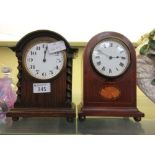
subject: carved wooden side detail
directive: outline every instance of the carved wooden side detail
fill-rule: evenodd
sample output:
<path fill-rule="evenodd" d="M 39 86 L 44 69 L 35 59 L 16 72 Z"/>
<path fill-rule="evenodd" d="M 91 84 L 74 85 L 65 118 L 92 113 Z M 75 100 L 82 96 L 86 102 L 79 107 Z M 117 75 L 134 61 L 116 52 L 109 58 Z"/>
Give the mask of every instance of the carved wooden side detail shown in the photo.
<path fill-rule="evenodd" d="M 16 106 L 20 106 L 21 102 L 21 88 L 22 90 L 21 86 L 22 74 L 22 53 L 18 52 L 16 52 L 16 56 L 18 60 L 18 68 L 17 66 L 18 71 L 17 78 L 18 78 L 17 87 L 18 88 L 16 94 L 17 92 L 17 100 L 15 104 L 15 108 Z"/>
<path fill-rule="evenodd" d="M 67 76 L 67 79 L 66 84 L 67 82 L 66 93 L 66 103 L 67 105 L 71 104 L 72 98 L 72 58 L 67 58 L 67 74 L 66 72 Z"/>

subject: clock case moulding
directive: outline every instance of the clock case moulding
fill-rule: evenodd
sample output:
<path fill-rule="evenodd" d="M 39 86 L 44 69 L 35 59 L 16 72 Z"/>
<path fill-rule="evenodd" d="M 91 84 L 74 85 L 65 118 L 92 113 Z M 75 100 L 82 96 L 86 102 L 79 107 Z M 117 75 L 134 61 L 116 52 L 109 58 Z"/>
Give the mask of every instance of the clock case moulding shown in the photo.
<path fill-rule="evenodd" d="M 79 112 L 78 117 L 79 115 L 79 120 L 81 121 L 85 120 L 86 116 L 100 116 L 121 117 L 133 117 L 135 121 L 140 121 L 142 116 L 144 118 L 144 114 L 137 109 L 136 88 L 136 53 L 134 48 L 131 42 L 124 36 L 118 33 L 114 32 L 103 32 L 93 37 L 88 43 L 85 49 L 83 57 L 83 62 L 84 60 L 83 67 L 83 103 L 81 103 L 82 106 L 80 111 Z M 103 40 L 109 38 L 113 38 L 117 39 L 122 42 L 126 45 L 130 52 L 130 64 L 126 71 L 121 75 L 117 77 L 112 78 L 106 77 L 98 73 L 94 68 L 91 59 L 91 55 L 92 51 L 97 44 Z M 106 99 L 101 96 L 100 94 L 100 90 L 106 86 L 109 86 L 120 89 L 121 93 L 120 97 L 117 98 L 113 100 Z"/>
<path fill-rule="evenodd" d="M 75 109 L 71 106 L 73 106 L 72 101 L 72 60 L 77 50 L 76 48 L 72 48 L 65 38 L 63 37 L 59 34 L 55 32 L 47 30 L 40 30 L 29 33 L 25 36 L 19 41 L 15 47 L 11 47 L 11 48 L 16 54 L 16 56 L 18 60 L 18 78 L 17 89 L 18 87 L 17 94 L 17 100 L 15 103 L 14 108 L 13 108 L 7 113 L 7 117 L 11 117 L 15 121 L 19 119 L 19 117 L 66 117 L 68 121 L 73 121 L 74 117 L 76 116 L 75 113 Z M 61 73 L 55 78 L 44 81 L 32 78 L 26 71 L 22 65 L 23 65 L 22 60 L 23 53 L 22 52 L 24 47 L 32 40 L 39 37 L 50 37 L 55 39 L 58 41 L 64 41 L 66 48 L 65 52 L 67 57 L 66 60 L 66 65 Z M 40 83 L 39 82 L 41 83 L 46 82 L 44 83 L 50 82 L 51 84 L 51 93 L 49 94 L 33 94 L 32 91 L 32 83 L 36 83 L 34 82 Z"/>

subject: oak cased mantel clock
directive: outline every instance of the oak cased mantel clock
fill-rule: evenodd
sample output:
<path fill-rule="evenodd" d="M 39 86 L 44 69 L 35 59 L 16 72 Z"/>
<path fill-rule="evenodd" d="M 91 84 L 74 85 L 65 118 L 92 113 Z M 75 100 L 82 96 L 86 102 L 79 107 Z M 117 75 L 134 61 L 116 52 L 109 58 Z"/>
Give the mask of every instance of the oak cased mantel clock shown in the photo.
<path fill-rule="evenodd" d="M 12 117 L 14 121 L 17 120 L 21 117 L 51 117 L 49 116 L 58 117 L 65 117 L 69 120 L 73 120 L 75 116 L 75 112 L 72 108 L 72 61 L 74 54 L 78 49 L 71 48 L 69 44 L 66 39 L 59 34 L 48 30 L 39 30 L 30 33 L 25 36 L 19 41 L 14 49 L 18 60 L 18 78 L 17 89 L 18 87 L 17 96 L 17 100 L 13 109 L 10 110 L 7 114 L 8 117 Z"/>
<path fill-rule="evenodd" d="M 129 117 L 133 117 L 135 121 L 140 121 L 144 114 L 137 109 L 136 100 L 136 53 L 132 44 L 126 37 L 118 33 L 114 32 L 103 32 L 93 37 L 88 43 L 85 49 L 84 55 L 84 59 L 83 84 L 84 84 L 83 89 L 83 101 L 81 110 L 79 113 L 79 120 L 84 120 L 86 116 L 104 116 Z"/>

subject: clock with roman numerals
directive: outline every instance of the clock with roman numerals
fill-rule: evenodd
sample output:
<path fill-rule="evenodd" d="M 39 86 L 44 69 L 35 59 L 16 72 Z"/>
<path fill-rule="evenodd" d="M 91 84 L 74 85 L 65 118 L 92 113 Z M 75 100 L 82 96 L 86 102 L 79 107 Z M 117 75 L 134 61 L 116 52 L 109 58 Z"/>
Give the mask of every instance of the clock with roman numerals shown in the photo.
<path fill-rule="evenodd" d="M 67 40 L 58 33 L 47 30 L 39 30 L 30 33 L 23 37 L 17 44 L 15 48 L 13 48 L 16 54 L 18 61 L 18 81 L 17 85 L 18 89 L 17 94 L 17 100 L 15 104 L 15 107 L 6 114 L 14 119 L 12 120 L 17 120 L 21 117 L 51 117 L 49 116 L 56 117 L 66 117 L 70 121 L 74 119 L 75 115 L 75 111 L 72 107 L 72 61 L 74 54 L 77 50 L 77 49 L 71 47 Z"/>
<path fill-rule="evenodd" d="M 88 43 L 85 49 L 84 56 L 84 73 L 83 71 L 84 77 L 83 82 L 84 86 L 83 102 L 83 106 L 79 114 L 79 120 L 84 120 L 86 116 L 103 116 L 126 117 L 133 117 L 136 121 L 140 121 L 144 114 L 137 109 L 136 100 L 136 57 L 134 48 L 131 42 L 124 36 L 118 33 L 114 32 L 104 32 L 99 34 L 98 34 L 91 39 Z M 91 84 L 91 89 L 89 88 Z"/>
<path fill-rule="evenodd" d="M 94 68 L 99 73 L 104 76 L 110 77 L 114 77 L 122 75 L 127 69 L 130 63 L 130 53 L 128 49 L 125 44 L 121 41 L 117 39 L 113 39 L 109 38 L 100 42 L 95 46 L 91 56 L 92 62 L 92 64 Z"/>

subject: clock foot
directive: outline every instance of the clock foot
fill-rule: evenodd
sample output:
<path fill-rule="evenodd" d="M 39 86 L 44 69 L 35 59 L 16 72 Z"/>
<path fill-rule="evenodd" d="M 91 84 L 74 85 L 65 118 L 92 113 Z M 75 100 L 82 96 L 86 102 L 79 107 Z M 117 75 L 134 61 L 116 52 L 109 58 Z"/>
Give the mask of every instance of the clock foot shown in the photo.
<path fill-rule="evenodd" d="M 140 122 L 141 121 L 141 117 L 133 117 L 136 122 Z"/>
<path fill-rule="evenodd" d="M 66 118 L 67 122 L 71 122 L 70 123 L 74 122 L 74 117 L 68 117 Z"/>
<path fill-rule="evenodd" d="M 78 119 L 80 119 L 78 120 L 82 122 L 83 121 L 86 119 L 86 116 L 79 116 Z"/>
<path fill-rule="evenodd" d="M 14 121 L 18 121 L 19 119 L 19 117 L 12 117 L 13 122 Z"/>

